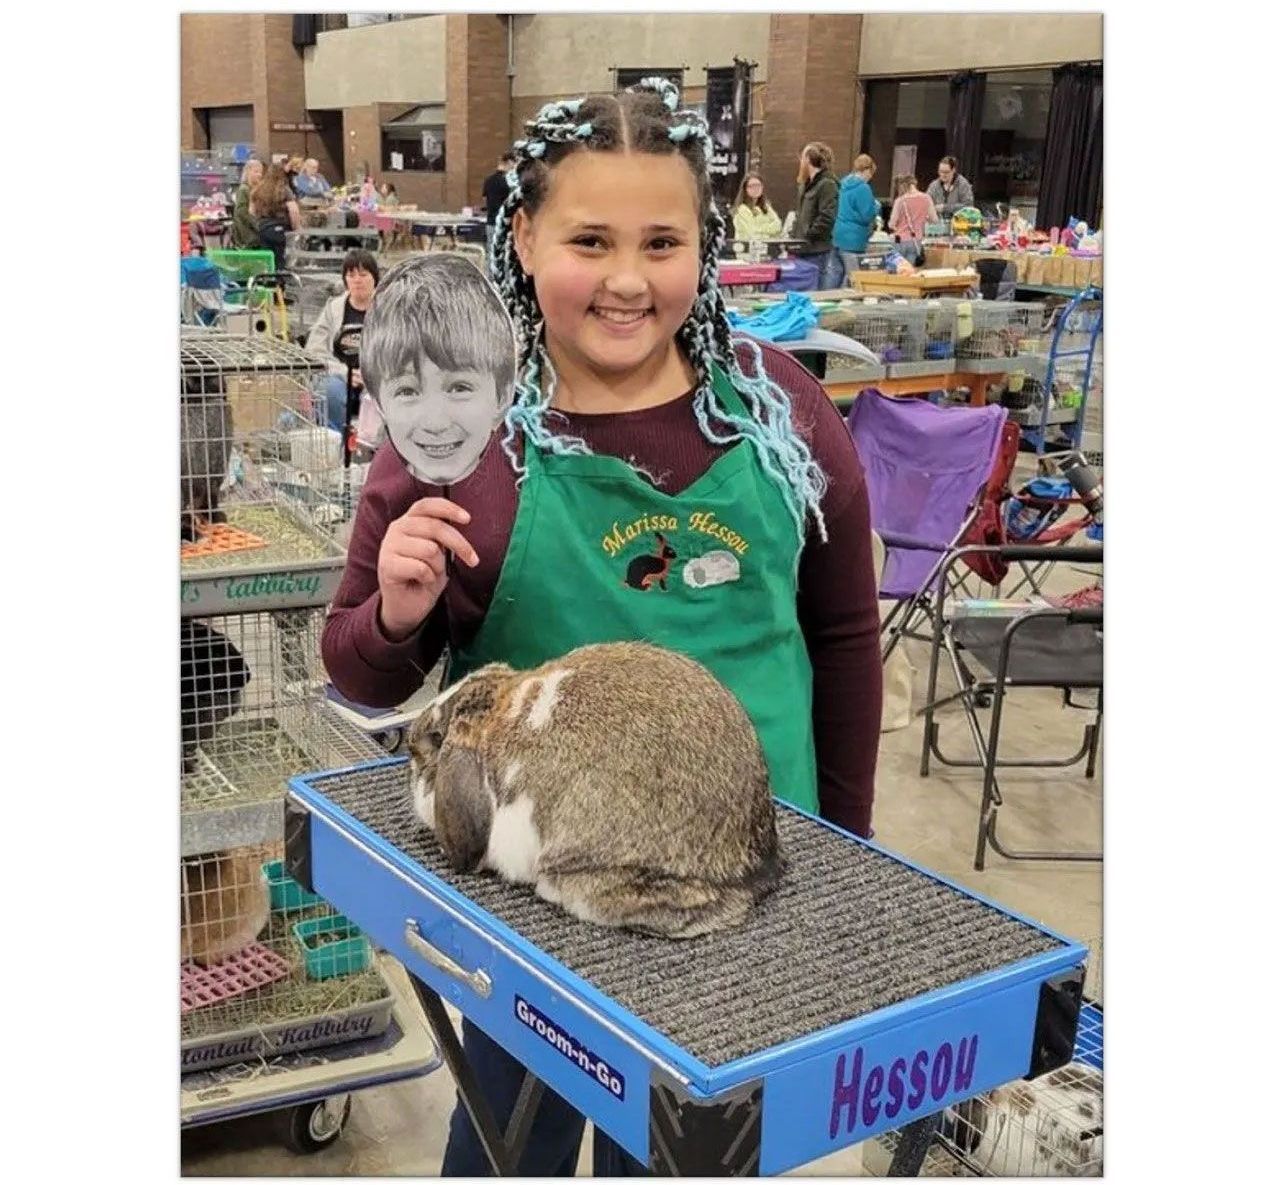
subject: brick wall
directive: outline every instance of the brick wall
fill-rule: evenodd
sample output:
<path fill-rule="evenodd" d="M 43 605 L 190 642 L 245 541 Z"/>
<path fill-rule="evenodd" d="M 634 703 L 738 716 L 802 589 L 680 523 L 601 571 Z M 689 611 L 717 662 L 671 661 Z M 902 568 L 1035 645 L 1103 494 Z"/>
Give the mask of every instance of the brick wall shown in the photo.
<path fill-rule="evenodd" d="M 448 14 L 446 40 L 447 84 L 447 165 L 445 198 L 449 211 L 480 203 L 482 183 L 510 142 L 511 116 L 509 81 L 507 74 L 507 17 L 483 14 Z"/>
<path fill-rule="evenodd" d="M 341 172 L 332 147 L 331 128 L 325 134 L 271 131 L 271 122 L 312 122 L 305 109 L 303 54 L 291 44 L 292 14 L 182 14 L 180 26 L 181 94 L 181 132 L 183 149 L 207 146 L 193 111 L 203 108 L 248 105 L 254 108 L 254 144 L 267 160 L 272 152 L 315 157 L 325 175 L 334 180 Z"/>
<path fill-rule="evenodd" d="M 834 152 L 834 171 L 844 175 L 857 150 L 859 135 L 855 127 L 858 80 L 857 67 L 863 16 L 855 14 L 776 14 L 772 13 L 765 98 L 765 121 L 761 137 L 762 172 L 766 188 L 782 211 L 791 208 L 795 200 L 797 159 L 803 145 L 815 139 L 827 143 Z"/>

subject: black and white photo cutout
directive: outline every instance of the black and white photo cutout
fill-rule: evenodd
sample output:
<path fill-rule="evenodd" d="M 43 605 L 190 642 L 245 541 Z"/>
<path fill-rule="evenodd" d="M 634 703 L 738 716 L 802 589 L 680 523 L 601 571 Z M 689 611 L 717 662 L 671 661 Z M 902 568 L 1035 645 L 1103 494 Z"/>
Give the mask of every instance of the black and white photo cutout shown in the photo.
<path fill-rule="evenodd" d="M 359 357 L 364 383 L 383 417 L 390 441 L 413 476 L 426 483 L 447 487 L 472 474 L 513 399 L 516 351 L 513 323 L 495 287 L 469 260 L 457 254 L 440 252 L 408 259 L 388 271 L 377 288 L 363 326 Z"/>

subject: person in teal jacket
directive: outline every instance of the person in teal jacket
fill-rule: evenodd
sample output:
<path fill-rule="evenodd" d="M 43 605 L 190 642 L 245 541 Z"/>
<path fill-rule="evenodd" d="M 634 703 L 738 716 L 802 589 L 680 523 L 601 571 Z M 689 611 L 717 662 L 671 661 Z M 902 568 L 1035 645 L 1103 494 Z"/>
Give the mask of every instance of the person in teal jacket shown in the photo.
<path fill-rule="evenodd" d="M 872 193 L 870 182 L 876 171 L 875 163 L 870 155 L 860 154 L 853 162 L 852 171 L 840 181 L 837 213 L 833 231 L 833 244 L 841 254 L 848 282 L 851 275 L 858 269 L 860 256 L 864 253 L 876 219 L 880 212 L 880 203 Z"/>

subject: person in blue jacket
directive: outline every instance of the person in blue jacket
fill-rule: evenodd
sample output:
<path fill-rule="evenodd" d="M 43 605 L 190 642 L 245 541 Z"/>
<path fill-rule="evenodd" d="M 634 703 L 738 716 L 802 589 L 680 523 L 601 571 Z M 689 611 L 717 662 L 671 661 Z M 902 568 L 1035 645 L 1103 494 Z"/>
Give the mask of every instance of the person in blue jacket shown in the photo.
<path fill-rule="evenodd" d="M 870 155 L 860 154 L 854 159 L 852 171 L 840 181 L 837 213 L 833 231 L 833 246 L 841 253 L 848 284 L 851 275 L 858 269 L 860 256 L 865 252 L 868 240 L 880 211 L 880 203 L 872 193 L 870 182 L 876 171 L 875 163 Z"/>

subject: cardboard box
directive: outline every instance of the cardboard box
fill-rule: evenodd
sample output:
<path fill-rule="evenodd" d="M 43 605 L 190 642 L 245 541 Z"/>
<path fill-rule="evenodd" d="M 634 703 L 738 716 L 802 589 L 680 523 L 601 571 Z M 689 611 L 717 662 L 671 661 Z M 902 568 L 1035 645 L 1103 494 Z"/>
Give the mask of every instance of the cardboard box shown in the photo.
<path fill-rule="evenodd" d="M 227 377 L 227 395 L 232 411 L 234 434 L 237 439 L 250 434 L 275 428 L 284 410 L 301 410 L 302 396 L 306 389 L 303 379 L 299 376 L 283 374 L 233 374 Z"/>

